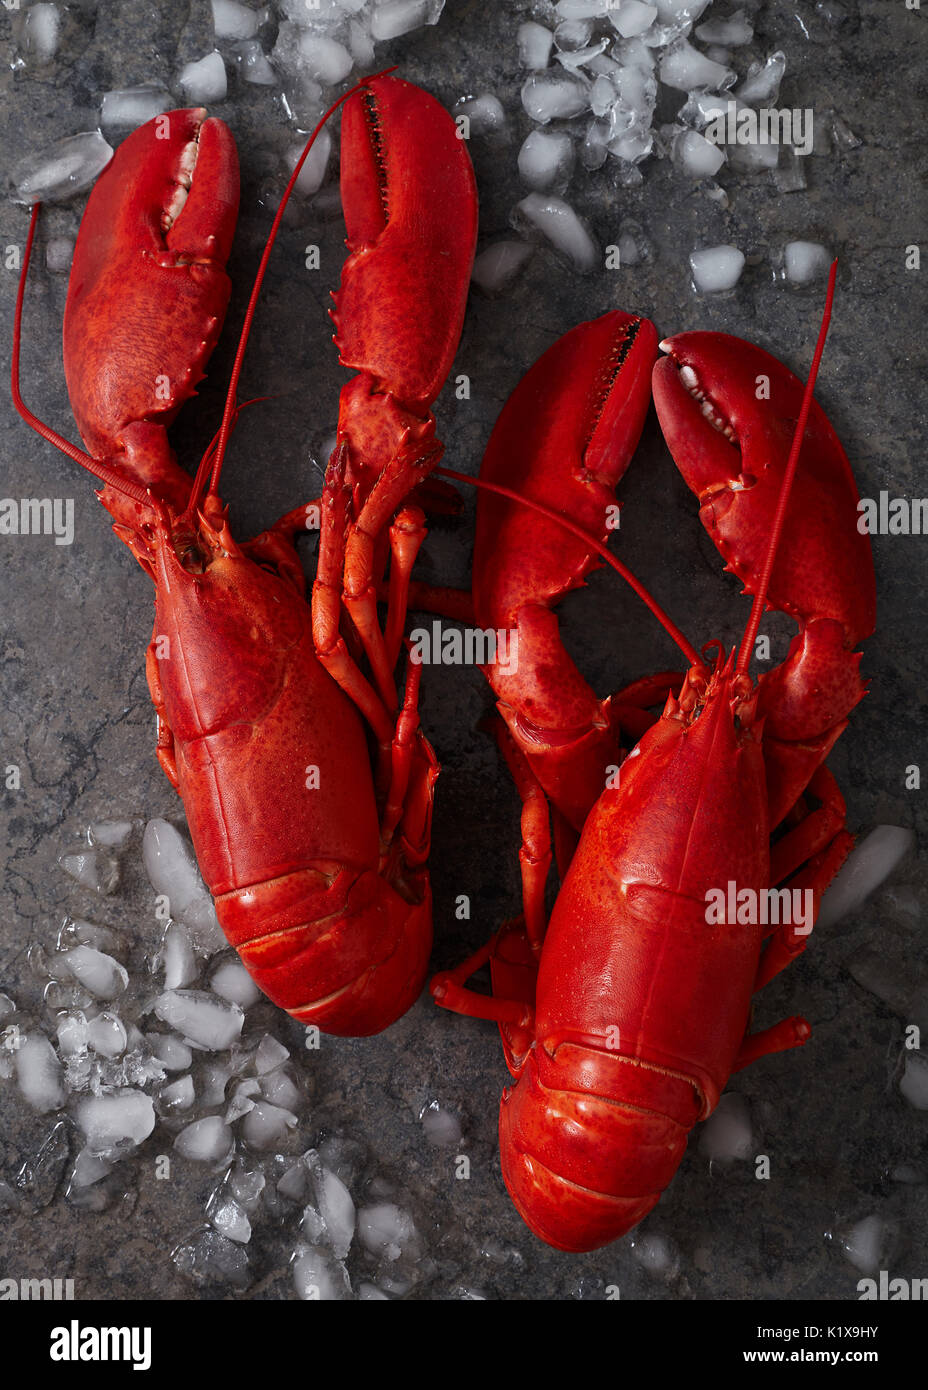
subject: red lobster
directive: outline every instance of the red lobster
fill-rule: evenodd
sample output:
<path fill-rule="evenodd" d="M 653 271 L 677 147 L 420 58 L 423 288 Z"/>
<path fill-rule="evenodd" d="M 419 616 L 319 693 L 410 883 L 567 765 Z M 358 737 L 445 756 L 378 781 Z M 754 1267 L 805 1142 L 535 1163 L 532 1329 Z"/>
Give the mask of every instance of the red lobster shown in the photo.
<path fill-rule="evenodd" d="M 753 994 L 804 950 L 812 925 L 758 909 L 771 884 L 810 892 L 815 913 L 821 893 L 852 846 L 839 790 L 822 763 L 863 691 L 853 647 L 875 626 L 875 589 L 869 541 L 857 532 L 857 492 L 846 455 L 811 394 L 830 315 L 835 271 L 807 387 L 762 350 L 723 335 L 696 332 L 668 340 L 652 377 L 659 418 L 675 460 L 702 502 L 702 521 L 755 600 L 740 650 L 704 661 L 665 617 L 664 624 L 692 662 L 680 690 L 622 765 L 617 786 L 607 782 L 588 815 L 545 931 L 544 889 L 551 857 L 548 816 L 539 776 L 508 710 L 501 743 L 523 799 L 523 915 L 457 969 L 434 977 L 432 994 L 443 1007 L 498 1022 L 515 1087 L 505 1090 L 499 1114 L 503 1179 L 523 1219 L 546 1243 L 570 1251 L 592 1250 L 625 1234 L 653 1208 L 682 1160 L 690 1128 L 710 1114 L 732 1072 L 767 1054 L 805 1043 L 811 1031 L 804 1019 L 791 1017 L 757 1034 L 747 1032 Z M 754 685 L 747 673 L 758 626 L 766 603 L 795 615 L 801 630 L 785 663 Z M 492 506 L 516 520 L 517 491 L 493 482 Z M 468 991 L 464 981 L 489 960 L 493 998 Z M 738 886 L 736 921 L 708 910 L 731 885 Z M 532 391 L 521 383 L 497 428 L 517 437 L 512 416 Z M 518 676 L 531 696 L 548 673 L 524 668 L 521 649 Z M 548 522 L 583 533 L 545 503 L 534 502 Z M 629 577 L 593 536 L 585 536 L 590 560 L 598 552 Z M 543 568 L 548 552 L 531 578 L 544 595 L 553 587 Z M 597 423 L 587 415 L 574 437 L 596 439 Z M 523 457 L 515 470 L 521 484 L 531 465 Z M 809 810 L 806 791 L 821 803 Z"/>
<path fill-rule="evenodd" d="M 25 409 L 18 390 L 19 336 L 27 257 L 19 294 L 13 368 L 14 402 L 28 423 L 104 482 L 99 498 L 115 518 L 114 529 L 155 583 L 155 625 L 146 668 L 158 719 L 158 758 L 184 803 L 196 853 L 226 935 L 263 991 L 296 1018 L 335 1034 L 374 1034 L 402 1016 L 422 987 L 431 944 L 431 896 L 426 866 L 437 761 L 417 722 L 418 668 L 410 663 L 401 701 L 392 681 L 402 642 L 409 571 L 425 533 L 421 508 L 403 504 L 440 456 L 430 408 L 452 363 L 461 329 L 476 235 L 476 195 L 469 158 L 449 115 L 423 90 L 382 74 L 345 95 L 340 179 L 350 249 L 333 313 L 341 361 L 358 373 L 342 392 L 337 439 L 321 502 L 319 556 L 311 609 L 293 539 L 312 514 L 302 506 L 248 544 L 234 541 L 217 489 L 245 344 L 274 237 L 302 161 L 294 171 L 270 234 L 250 301 L 219 433 L 192 481 L 175 459 L 165 432 L 201 377 L 222 325 L 231 287 L 224 270 L 239 206 L 237 154 L 228 128 L 201 109 L 168 112 L 129 135 L 92 191 L 77 239 L 64 321 L 64 364 L 72 408 L 89 455 L 60 438 Z M 392 557 L 386 634 L 377 623 L 376 590 L 386 564 L 386 528 L 401 507 L 389 534 Z M 356 664 L 363 651 L 370 661 L 373 684 Z M 365 723 L 377 748 L 373 772 Z"/>

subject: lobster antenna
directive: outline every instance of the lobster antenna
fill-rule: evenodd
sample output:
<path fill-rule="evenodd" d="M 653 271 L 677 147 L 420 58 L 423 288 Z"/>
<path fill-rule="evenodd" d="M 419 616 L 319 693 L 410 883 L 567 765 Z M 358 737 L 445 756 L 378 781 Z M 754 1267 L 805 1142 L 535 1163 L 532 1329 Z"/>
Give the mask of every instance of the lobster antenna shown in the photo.
<path fill-rule="evenodd" d="M 765 607 L 777 550 L 784 526 L 786 510 L 811 407 L 815 383 L 824 348 L 830 322 L 836 281 L 837 263 L 837 258 L 831 264 L 825 303 L 819 333 L 804 391 L 773 524 L 765 563 L 737 660 L 736 674 L 747 673 L 757 633 Z"/>
<path fill-rule="evenodd" d="M 149 505 L 151 498 L 145 489 L 125 479 L 116 471 L 71 443 L 34 415 L 23 402 L 20 389 L 20 356 L 24 295 L 33 244 L 41 203 L 33 204 L 22 268 L 20 274 L 15 310 L 11 365 L 11 393 L 14 406 L 21 417 L 39 435 L 103 482 L 142 505 Z"/>
<path fill-rule="evenodd" d="M 312 132 L 285 188 L 264 247 L 247 308 L 232 370 L 208 491 L 211 495 L 217 491 L 219 478 L 232 425 L 238 381 L 256 307 L 270 257 L 286 207 L 303 165 L 319 133 L 335 111 L 357 92 L 363 90 L 371 81 L 397 70 L 395 65 L 378 73 L 365 77 L 336 100 L 323 115 Z"/>
<path fill-rule="evenodd" d="M 188 503 L 182 518 L 183 521 L 191 521 L 208 473 L 213 462 L 221 431 L 216 430 L 200 461 L 193 483 Z M 254 404 L 276 399 L 276 396 L 267 395 L 252 398 L 235 406 L 233 411 L 231 427 L 234 428 L 242 411 Z"/>
<path fill-rule="evenodd" d="M 702 665 L 702 659 L 688 640 L 628 567 L 591 533 L 558 512 L 505 486 L 490 483 L 450 469 L 437 466 L 432 473 L 499 495 L 533 510 L 576 536 L 595 552 L 625 580 L 655 616 L 692 665 Z"/>

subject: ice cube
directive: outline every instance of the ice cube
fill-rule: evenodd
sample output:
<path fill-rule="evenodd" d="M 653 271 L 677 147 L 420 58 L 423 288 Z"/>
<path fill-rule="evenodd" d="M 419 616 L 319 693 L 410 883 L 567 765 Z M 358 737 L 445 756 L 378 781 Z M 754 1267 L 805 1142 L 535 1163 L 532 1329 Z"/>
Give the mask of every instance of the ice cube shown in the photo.
<path fill-rule="evenodd" d="M 264 1034 L 257 1048 L 255 1059 L 256 1070 L 259 1076 L 277 1069 L 288 1060 L 290 1055 L 288 1049 L 269 1034 Z"/>
<path fill-rule="evenodd" d="M 462 114 L 468 117 L 470 125 L 470 134 L 480 136 L 500 133 L 505 129 L 506 121 L 505 113 L 499 98 L 490 93 L 483 93 L 473 97 L 463 99 L 457 103 L 454 109 L 455 116 Z"/>
<path fill-rule="evenodd" d="M 91 823 L 87 831 L 88 841 L 91 846 L 100 845 L 118 851 L 124 848 L 132 832 L 133 824 L 130 820 L 109 820 Z"/>
<path fill-rule="evenodd" d="M 151 1134 L 155 1123 L 154 1105 L 149 1096 L 135 1089 L 121 1089 L 112 1094 L 89 1096 L 79 1101 L 75 1113 L 77 1122 L 85 1135 L 88 1149 L 92 1154 L 108 1156 L 139 1145 Z"/>
<path fill-rule="evenodd" d="M 32 4 L 25 15 L 23 29 L 23 45 L 26 52 L 40 64 L 49 63 L 54 57 L 58 48 L 61 16 L 57 4 L 41 2 Z M 18 3 L 8 5 L 12 9 L 19 9 Z"/>
<path fill-rule="evenodd" d="M 355 1206 L 348 1189 L 334 1173 L 320 1164 L 314 1176 L 314 1183 L 318 1210 L 324 1222 L 333 1251 L 338 1259 L 343 1260 L 347 1256 L 354 1234 L 356 1222 Z"/>
<path fill-rule="evenodd" d="M 82 886 L 102 895 L 110 895 L 114 890 L 118 881 L 118 864 L 111 856 L 95 849 L 90 849 L 79 853 L 63 855 L 59 862 L 66 873 Z"/>
<path fill-rule="evenodd" d="M 702 1127 L 698 1146 L 699 1152 L 713 1162 L 727 1163 L 737 1159 L 743 1160 L 751 1157 L 753 1150 L 753 1135 L 749 1109 L 745 1100 L 740 1094 L 728 1092 L 721 1097 L 715 1110 Z"/>
<path fill-rule="evenodd" d="M 97 998 L 105 1000 L 112 1000 L 125 990 L 128 983 L 128 973 L 124 967 L 110 956 L 88 945 L 79 945 L 59 955 L 57 962 L 67 974 Z"/>
<path fill-rule="evenodd" d="M 371 36 L 376 41 L 392 39 L 424 26 L 438 24 L 446 0 L 380 0 L 371 15 Z"/>
<path fill-rule="evenodd" d="M 750 65 L 746 78 L 735 94 L 738 99 L 752 106 L 772 106 L 776 104 L 782 79 L 785 72 L 786 62 L 785 54 L 780 50 L 768 56 L 764 63 L 755 62 Z"/>
<path fill-rule="evenodd" d="M 255 39 L 243 41 L 236 46 L 235 54 L 244 81 L 251 84 L 268 86 L 277 84 L 277 75 L 259 41 Z"/>
<path fill-rule="evenodd" d="M 210 1204 L 207 1213 L 211 1222 L 215 1229 L 232 1241 L 245 1245 L 250 1240 L 252 1232 L 251 1224 L 246 1214 L 234 1199 L 221 1198 Z"/>
<path fill-rule="evenodd" d="M 555 6 L 555 11 L 560 20 L 564 20 L 596 18 L 605 16 L 612 6 L 612 0 L 558 0 Z"/>
<path fill-rule="evenodd" d="M 375 51 L 368 27 L 360 21 L 352 20 L 349 25 L 349 48 L 355 63 L 358 67 L 363 69 L 372 66 L 375 60 Z"/>
<path fill-rule="evenodd" d="M 135 129 L 171 108 L 173 104 L 171 96 L 161 83 L 149 82 L 125 89 L 116 89 L 104 93 L 101 106 L 101 125 L 104 130 L 126 131 Z M 117 848 L 121 847 L 131 830 L 131 822 L 102 822 L 101 827 L 127 827 L 123 839 L 115 841 L 94 837 L 90 843 L 112 844 Z M 97 827 L 90 827 L 93 832 Z"/>
<path fill-rule="evenodd" d="M 103 1011 L 87 1023 L 87 1035 L 89 1045 L 98 1055 L 113 1059 L 122 1055 L 127 1047 L 127 1034 L 125 1026 L 116 1015 L 108 1011 Z"/>
<path fill-rule="evenodd" d="M 790 146 L 784 146 L 780 149 L 777 167 L 774 173 L 774 181 L 778 190 L 783 193 L 795 192 L 804 190 L 807 185 L 804 159 Z"/>
<path fill-rule="evenodd" d="M 179 1271 L 200 1285 L 227 1284 L 238 1289 L 246 1289 L 251 1281 L 247 1252 L 244 1247 L 211 1228 L 206 1228 L 172 1250 L 172 1258 Z"/>
<path fill-rule="evenodd" d="M 255 1003 L 261 996 L 261 992 L 239 960 L 230 960 L 218 966 L 211 977 L 210 984 L 211 990 L 225 1000 L 246 1009 Z"/>
<path fill-rule="evenodd" d="M 178 77 L 179 86 L 183 89 L 186 99 L 193 103 L 207 105 L 224 101 L 227 94 L 227 78 L 224 61 L 219 52 L 215 50 L 203 58 L 185 65 Z"/>
<path fill-rule="evenodd" d="M 520 61 L 524 67 L 537 71 L 545 69 L 549 62 L 553 41 L 553 32 L 532 20 L 520 25 L 517 35 Z"/>
<path fill-rule="evenodd" d="M 159 1099 L 162 1109 L 172 1112 L 182 1112 L 189 1109 L 193 1105 L 195 1098 L 194 1082 L 189 1074 L 177 1080 L 162 1088 L 159 1095 Z"/>
<path fill-rule="evenodd" d="M 161 959 L 165 977 L 165 989 L 170 990 L 180 989 L 193 983 L 198 973 L 198 966 L 189 935 L 184 927 L 178 922 L 171 921 L 165 931 L 161 953 Z"/>
<path fill-rule="evenodd" d="M 566 119 L 579 114 L 589 108 L 589 87 L 578 75 L 558 70 L 532 74 L 523 85 L 521 93 L 523 107 L 529 116 L 538 123 L 546 124 L 553 119 Z"/>
<path fill-rule="evenodd" d="M 611 12 L 609 16 L 612 25 L 623 38 L 637 37 L 649 29 L 657 15 L 657 5 L 645 3 L 640 0 L 623 0 L 620 8 Z"/>
<path fill-rule="evenodd" d="M 694 130 L 685 130 L 674 139 L 672 154 L 674 163 L 689 177 L 698 179 L 714 176 L 726 159 L 724 151 Z"/>
<path fill-rule="evenodd" d="M 234 1139 L 231 1130 L 220 1116 L 210 1116 L 194 1121 L 179 1132 L 174 1141 L 174 1146 L 181 1155 L 193 1161 L 214 1164 L 225 1162 L 231 1155 L 234 1145 Z"/>
<path fill-rule="evenodd" d="M 414 1259 L 420 1248 L 420 1242 L 412 1216 L 394 1203 L 379 1203 L 362 1208 L 358 1213 L 357 1230 L 359 1239 L 367 1250 L 392 1262 L 409 1253 Z"/>
<path fill-rule="evenodd" d="M 730 290 L 738 283 L 745 264 L 744 254 L 734 246 L 727 244 L 692 252 L 689 258 L 694 285 L 699 293 L 716 293 Z"/>
<path fill-rule="evenodd" d="M 913 1051 L 907 1056 L 903 1075 L 899 1083 L 900 1094 L 915 1108 L 923 1111 L 928 1109 L 928 1061 L 919 1053 Z"/>
<path fill-rule="evenodd" d="M 659 69 L 660 80 L 666 85 L 688 93 L 697 88 L 718 88 L 733 80 L 735 73 L 703 55 L 685 40 L 681 40 L 668 51 L 661 61 Z"/>
<path fill-rule="evenodd" d="M 679 1251 L 672 1240 L 660 1234 L 641 1233 L 640 1228 L 632 1238 L 630 1243 L 634 1256 L 647 1272 L 667 1280 L 672 1279 L 679 1270 L 680 1260 Z"/>
<path fill-rule="evenodd" d="M 533 253 L 533 247 L 526 242 L 509 240 L 497 242 L 484 250 L 475 259 L 472 274 L 473 282 L 488 295 L 498 294 L 509 286 Z"/>
<path fill-rule="evenodd" d="M 244 1116 L 241 1133 L 246 1142 L 254 1148 L 265 1151 L 278 1148 L 285 1138 L 288 1129 L 292 1129 L 297 1123 L 297 1117 L 291 1112 L 265 1101 L 258 1101 L 250 1112 Z"/>
<path fill-rule="evenodd" d="M 292 1268 L 293 1284 L 299 1298 L 308 1301 L 332 1301 L 350 1298 L 351 1292 L 350 1282 L 345 1266 L 330 1253 L 315 1246 L 300 1243 L 294 1253 Z"/>
<path fill-rule="evenodd" d="M 570 135 L 564 131 L 550 132 L 542 130 L 532 130 L 519 150 L 518 167 L 523 181 L 530 189 L 543 190 L 558 186 L 562 189 L 566 187 L 574 162 L 574 147 Z"/>
<path fill-rule="evenodd" d="M 295 192 L 302 197 L 312 197 L 320 188 L 325 178 L 331 153 L 331 135 L 324 127 L 319 133 L 303 164 L 295 185 Z M 292 172 L 303 153 L 305 144 L 291 146 L 286 155 L 287 168 Z"/>
<path fill-rule="evenodd" d="M 336 40 L 323 35 L 308 31 L 301 35 L 299 43 L 299 51 L 304 71 L 324 87 L 335 86 L 348 76 L 353 66 L 353 57 L 344 45 Z"/>
<path fill-rule="evenodd" d="M 112 1170 L 112 1165 L 110 1161 L 92 1153 L 88 1147 L 83 1147 L 78 1154 L 70 1178 L 70 1187 L 77 1189 L 82 1189 L 95 1185 L 108 1175 Z"/>
<path fill-rule="evenodd" d="M 805 285 L 828 275 L 832 258 L 827 248 L 819 243 L 804 241 L 795 241 L 787 244 L 784 253 L 784 260 L 786 277 L 792 284 Z"/>
<path fill-rule="evenodd" d="M 180 1039 L 169 1034 L 149 1033 L 145 1035 L 146 1041 L 152 1052 L 168 1071 L 184 1071 L 192 1065 L 192 1050 Z"/>
<path fill-rule="evenodd" d="M 531 193 L 517 205 L 514 211 L 515 226 L 526 225 L 538 231 L 555 249 L 569 260 L 578 271 L 591 272 L 599 262 L 598 248 L 589 231 L 571 207 L 562 198 L 538 193 Z"/>
<path fill-rule="evenodd" d="M 250 39 L 256 34 L 258 26 L 258 16 L 254 10 L 236 0 L 211 0 L 215 39 L 231 40 Z"/>
<path fill-rule="evenodd" d="M 210 954 L 226 943 L 217 921 L 213 903 L 201 879 L 188 842 L 169 822 L 154 818 L 146 826 L 142 842 L 143 860 L 147 875 L 156 893 L 167 898 L 169 915 L 187 927 L 198 950 Z"/>
<path fill-rule="evenodd" d="M 66 1097 L 62 1068 L 51 1042 L 42 1033 L 35 1032 L 24 1035 L 17 1035 L 14 1053 L 14 1066 L 17 1083 L 28 1104 L 36 1111 L 43 1113 L 59 1108 L 64 1104 Z"/>
<path fill-rule="evenodd" d="M 887 1244 L 887 1229 L 882 1219 L 874 1214 L 858 1222 L 840 1235 L 838 1242 L 846 1259 L 857 1269 L 867 1275 L 874 1274 L 880 1269 Z"/>
<path fill-rule="evenodd" d="M 593 23 L 588 19 L 566 19 L 558 23 L 554 32 L 554 42 L 558 50 L 563 53 L 571 53 L 585 48 L 590 42 L 593 32 Z"/>
<path fill-rule="evenodd" d="M 300 1107 L 302 1098 L 297 1086 L 285 1070 L 274 1070 L 261 1078 L 261 1090 L 265 1098 L 275 1105 L 288 1110 L 295 1111 Z"/>
<path fill-rule="evenodd" d="M 422 1112 L 420 1117 L 427 1141 L 433 1146 L 451 1148 L 459 1144 L 462 1132 L 460 1122 L 454 1113 L 440 1106 L 438 1102 L 432 1101 Z"/>
<path fill-rule="evenodd" d="M 858 844 L 837 874 L 823 896 L 815 930 L 830 926 L 859 909 L 870 895 L 892 872 L 913 847 L 915 838 L 912 830 L 898 826 L 880 825 Z M 822 267 L 821 253 L 828 256 L 824 248 L 814 243 L 791 243 L 800 246 L 816 246 L 816 266 Z M 808 268 L 808 253 L 802 252 L 798 257 L 798 270 L 803 271 Z M 794 251 L 793 270 L 797 270 L 796 255 Z"/>
<path fill-rule="evenodd" d="M 712 18 L 697 26 L 695 32 L 698 39 L 708 44 L 719 44 L 731 47 L 737 47 L 750 43 L 753 37 L 753 26 L 743 10 L 737 10 L 729 16 L 722 18 Z"/>
<path fill-rule="evenodd" d="M 176 1030 L 188 1041 L 207 1050 L 218 1051 L 229 1048 L 241 1033 L 245 1015 L 239 1005 L 226 1003 L 203 991 L 168 991 L 159 996 L 154 1005 L 155 1015 Z"/>

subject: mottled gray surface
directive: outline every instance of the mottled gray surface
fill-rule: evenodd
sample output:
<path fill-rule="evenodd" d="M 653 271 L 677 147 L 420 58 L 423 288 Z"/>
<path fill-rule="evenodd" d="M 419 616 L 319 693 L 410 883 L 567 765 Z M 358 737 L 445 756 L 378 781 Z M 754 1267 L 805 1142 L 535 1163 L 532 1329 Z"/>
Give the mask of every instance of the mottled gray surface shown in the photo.
<path fill-rule="evenodd" d="M 712 1174 L 693 1144 L 668 1195 L 643 1229 L 671 1237 L 679 1251 L 679 1275 L 663 1282 L 645 1273 L 627 1241 L 583 1258 L 553 1253 L 527 1233 L 507 1198 L 498 1170 L 496 1112 L 505 1070 L 495 1029 L 438 1012 L 425 998 L 385 1036 L 367 1041 L 328 1040 L 302 1063 L 316 1098 L 293 1146 L 296 1151 L 332 1119 L 372 1147 L 368 1175 L 391 1172 L 411 1188 L 436 1269 L 410 1296 L 436 1299 L 464 1286 L 503 1299 L 597 1297 L 617 1283 L 624 1298 L 855 1298 L 858 1275 L 823 1234 L 875 1212 L 895 1225 L 892 1274 L 925 1276 L 928 1188 L 887 1183 L 883 1173 L 898 1162 L 927 1162 L 928 1121 L 897 1094 L 903 1021 L 851 979 L 843 963 L 864 945 L 885 952 L 890 967 L 914 973 L 926 966 L 923 919 L 886 891 L 857 918 L 816 934 L 806 955 L 763 994 L 756 1025 L 801 1011 L 815 1030 L 805 1050 L 767 1060 L 736 1078 L 773 1174 L 759 1183 L 746 1163 Z M 541 249 L 504 299 L 471 298 L 456 370 L 470 374 L 473 398 L 461 403 L 447 390 L 436 407 L 449 464 L 474 472 L 497 410 L 529 364 L 568 327 L 616 306 L 650 315 L 663 332 L 713 327 L 754 339 L 804 372 L 817 328 L 820 296 L 790 292 L 772 274 L 786 239 L 822 239 L 840 256 L 839 297 L 818 394 L 846 445 L 864 495 L 924 493 L 924 273 L 904 270 L 903 247 L 924 237 L 926 19 L 897 0 L 772 1 L 758 7 L 756 55 L 783 46 L 789 62 L 780 104 L 838 110 L 864 142 L 857 150 L 808 159 L 808 191 L 781 197 L 767 178 L 724 177 L 732 202 L 726 212 L 653 159 L 638 190 L 616 190 L 607 173 L 577 175 L 570 195 L 605 245 L 626 215 L 643 225 L 654 251 L 644 266 L 580 279 Z M 38 1018 L 41 982 L 25 957 L 32 941 L 51 946 L 65 909 L 124 926 L 137 972 L 160 935 L 135 848 L 118 898 L 92 902 L 64 877 L 55 858 L 97 816 L 181 817 L 178 802 L 155 762 L 142 655 L 151 630 L 151 585 L 111 533 L 88 479 L 23 426 L 4 399 L 3 495 L 74 497 L 77 539 L 69 549 L 37 537 L 1 540 L 3 760 L 23 766 L 23 790 L 3 793 L 0 987 Z M 343 227 L 301 208 L 288 220 L 273 259 L 242 379 L 242 395 L 277 394 L 240 421 L 222 484 L 238 534 L 250 535 L 319 487 L 311 458 L 333 426 L 340 381 L 325 310 L 341 264 Z M 518 908 L 518 807 L 514 792 L 478 722 L 489 702 L 479 671 L 433 667 L 423 683 L 423 723 L 441 758 L 432 850 L 437 967 L 451 965 Z M 153 1180 L 154 1138 L 126 1176 L 127 1196 L 99 1215 L 71 1210 L 61 1191 L 43 1209 L 4 1214 L 0 1274 L 74 1276 L 79 1297 L 223 1297 L 223 1289 L 195 1290 L 171 1265 L 169 1249 L 202 1219 L 202 1202 L 215 1178 L 178 1160 L 171 1183 Z M 864 662 L 873 686 L 830 762 L 846 793 L 852 830 L 884 822 L 917 826 L 922 793 L 904 790 L 905 765 L 924 762 L 926 538 L 875 537 L 880 618 Z M 178 63 L 210 48 L 208 5 L 101 3 L 80 56 L 37 74 L 8 68 L 10 15 L 0 11 L 3 163 L 96 122 L 99 97 L 110 86 L 176 74 Z M 623 489 L 622 553 L 695 640 L 734 640 L 748 612 L 704 533 L 652 419 Z M 514 29 L 527 4 L 450 1 L 440 24 L 377 52 L 450 105 L 463 94 L 496 90 L 511 116 L 506 140 L 471 141 L 481 196 L 481 245 L 505 234 L 516 185 L 515 154 L 529 124 L 521 112 Z M 208 378 L 174 433 L 183 461 L 194 462 L 215 428 L 248 287 L 281 184 L 277 161 L 294 136 L 270 92 L 232 89 L 223 107 L 242 153 L 243 207 L 231 267 L 236 297 Z M 601 692 L 675 660 L 667 639 L 610 573 L 563 605 L 565 640 Z M 29 283 L 24 374 L 25 397 L 52 424 L 75 438 L 63 383 L 59 334 L 67 283 L 38 264 Z M 686 252 L 731 240 L 753 259 L 732 297 L 700 301 L 689 287 Z M 52 1128 L 0 1080 L 0 1176 L 11 1180 Z M 268 1221 L 254 1237 L 252 1298 L 292 1297 L 286 1266 L 296 1218 L 281 1230 Z M 436 524 L 422 560 L 422 577 L 461 584 L 468 577 L 472 502 L 461 521 Z M 417 1114 L 434 1099 L 461 1115 L 472 1178 L 456 1182 L 449 1153 L 426 1146 Z M 81 203 L 45 215 L 40 239 L 76 233 Z M 0 247 L 24 243 L 25 211 L 1 203 Z M 6 368 L 16 274 L 0 270 Z M 300 1030 L 268 1009 L 256 1017 L 300 1053 Z M 321 243 L 322 272 L 302 269 L 306 241 Z M 924 863 L 909 861 L 894 882 L 924 884 Z M 455 921 L 455 896 L 471 897 L 472 920 Z M 789 627 L 771 623 L 781 655 Z"/>

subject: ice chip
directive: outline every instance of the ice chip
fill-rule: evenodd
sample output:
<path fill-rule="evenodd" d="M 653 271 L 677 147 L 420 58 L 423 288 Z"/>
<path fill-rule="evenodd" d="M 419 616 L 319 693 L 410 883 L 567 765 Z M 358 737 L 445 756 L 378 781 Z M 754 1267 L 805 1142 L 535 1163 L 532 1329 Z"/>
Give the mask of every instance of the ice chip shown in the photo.
<path fill-rule="evenodd" d="M 510 285 L 533 253 L 532 245 L 522 241 L 507 240 L 495 243 L 480 253 L 475 259 L 472 274 L 473 282 L 488 295 L 499 294 Z"/>
<path fill-rule="evenodd" d="M 542 130 L 532 130 L 519 150 L 518 161 L 519 173 L 526 186 L 533 190 L 540 191 L 558 187 L 562 190 L 566 187 L 574 161 L 574 145 L 569 134 L 563 131 L 553 132 Z"/>
<path fill-rule="evenodd" d="M 174 1140 L 174 1146 L 180 1154 L 193 1161 L 215 1164 L 225 1161 L 231 1154 L 234 1142 L 232 1132 L 220 1116 L 209 1116 L 202 1119 L 194 1121 L 179 1132 Z"/>
<path fill-rule="evenodd" d="M 101 125 L 104 130 L 126 131 L 135 129 L 172 108 L 172 98 L 162 84 L 150 82 L 124 89 L 116 89 L 104 93 L 101 108 Z M 91 843 L 111 844 L 120 849 L 131 830 L 131 822 L 108 822 L 101 824 L 100 829 L 106 834 L 106 827 L 126 827 L 124 838 L 116 841 L 93 837 Z M 98 828 L 91 827 L 91 833 Z"/>
<path fill-rule="evenodd" d="M 187 100 L 196 104 L 209 105 L 224 101 L 227 94 L 227 77 L 223 57 L 215 50 L 203 58 L 185 65 L 179 74 L 178 83 L 183 90 Z"/>
<path fill-rule="evenodd" d="M 85 1134 L 88 1150 L 95 1155 L 107 1156 L 139 1146 L 151 1133 L 155 1123 L 154 1105 L 150 1097 L 135 1089 L 121 1089 L 112 1094 L 89 1096 L 79 1101 L 75 1113 L 78 1124 Z"/>
<path fill-rule="evenodd" d="M 241 1033 L 244 1017 L 242 1009 L 236 1004 L 226 1003 L 203 991 L 165 991 L 155 1002 L 154 1009 L 155 1015 L 195 1045 L 213 1051 L 220 1051 L 232 1046 Z"/>
<path fill-rule="evenodd" d="M 591 272 L 599 262 L 598 248 L 589 231 L 570 205 L 558 197 L 532 192 L 517 205 L 512 218 L 517 229 L 524 225 L 537 231 L 580 272 Z"/>
<path fill-rule="evenodd" d="M 692 252 L 689 258 L 694 286 L 699 293 L 716 293 L 730 290 L 738 283 L 745 264 L 744 254 L 734 246 L 723 245 Z"/>
<path fill-rule="evenodd" d="M 349 1298 L 351 1293 L 349 1277 L 343 1264 L 330 1253 L 315 1246 L 300 1244 L 294 1253 L 292 1268 L 293 1284 L 299 1298 L 308 1301 L 331 1301 Z"/>
<path fill-rule="evenodd" d="M 728 1092 L 721 1097 L 715 1110 L 702 1127 L 699 1138 L 699 1152 L 713 1162 L 727 1163 L 737 1159 L 747 1159 L 753 1155 L 753 1135 L 749 1109 L 745 1100 L 740 1094 Z"/>
<path fill-rule="evenodd" d="M 62 1068 L 52 1044 L 42 1033 L 35 1032 L 15 1037 L 17 1044 L 13 1054 L 16 1079 L 22 1093 L 28 1103 L 34 1110 L 43 1113 L 60 1108 L 64 1104 L 66 1097 Z"/>

